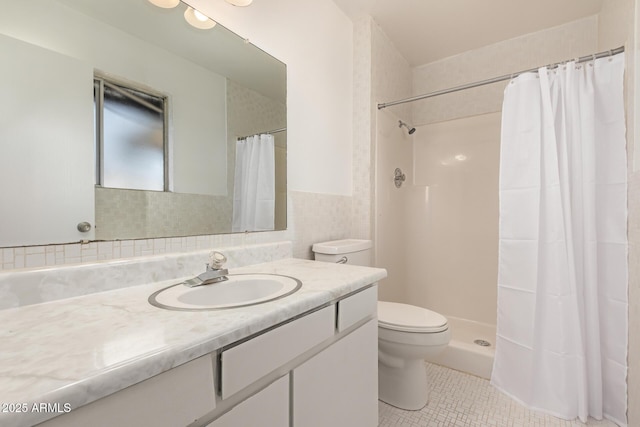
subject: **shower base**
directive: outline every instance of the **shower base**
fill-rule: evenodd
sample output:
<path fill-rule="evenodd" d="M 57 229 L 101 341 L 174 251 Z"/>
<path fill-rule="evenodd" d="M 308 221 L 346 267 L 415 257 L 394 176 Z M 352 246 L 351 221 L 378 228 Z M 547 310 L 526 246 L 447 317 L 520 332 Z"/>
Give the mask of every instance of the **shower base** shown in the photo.
<path fill-rule="evenodd" d="M 465 319 L 447 316 L 448 321 L 451 332 L 451 341 L 445 350 L 436 357 L 427 358 L 428 362 L 434 363 L 484 378 L 490 379 L 495 352 L 496 332 L 496 326 Z M 480 341 L 479 345 L 473 341 Z"/>

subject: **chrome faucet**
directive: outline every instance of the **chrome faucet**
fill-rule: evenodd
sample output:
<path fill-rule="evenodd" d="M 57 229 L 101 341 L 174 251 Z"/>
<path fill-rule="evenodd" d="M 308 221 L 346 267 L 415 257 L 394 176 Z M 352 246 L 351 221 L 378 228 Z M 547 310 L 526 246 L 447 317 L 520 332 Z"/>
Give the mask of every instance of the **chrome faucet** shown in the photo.
<path fill-rule="evenodd" d="M 229 274 L 227 269 L 222 267 L 227 260 L 227 258 L 221 253 L 213 250 L 210 254 L 210 262 L 206 264 L 206 271 L 191 279 L 185 280 L 182 284 L 189 287 L 195 287 L 217 283 L 228 280 L 227 274 Z"/>

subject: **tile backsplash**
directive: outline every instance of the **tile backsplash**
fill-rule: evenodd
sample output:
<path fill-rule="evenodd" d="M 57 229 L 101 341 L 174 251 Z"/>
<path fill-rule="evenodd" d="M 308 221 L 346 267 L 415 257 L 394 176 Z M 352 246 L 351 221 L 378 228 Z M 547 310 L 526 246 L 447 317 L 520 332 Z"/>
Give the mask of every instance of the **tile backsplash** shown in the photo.
<path fill-rule="evenodd" d="M 157 255 L 168 253 L 180 253 L 189 252 L 222 246 L 238 246 L 277 240 L 278 235 L 282 239 L 286 239 L 289 233 L 284 232 L 275 232 L 251 234 L 242 233 L 238 234 L 193 236 L 166 238 L 109 241 L 53 245 L 6 248 L 0 249 L 2 256 L 0 270 L 5 270 L 46 267 L 74 264 Z"/>

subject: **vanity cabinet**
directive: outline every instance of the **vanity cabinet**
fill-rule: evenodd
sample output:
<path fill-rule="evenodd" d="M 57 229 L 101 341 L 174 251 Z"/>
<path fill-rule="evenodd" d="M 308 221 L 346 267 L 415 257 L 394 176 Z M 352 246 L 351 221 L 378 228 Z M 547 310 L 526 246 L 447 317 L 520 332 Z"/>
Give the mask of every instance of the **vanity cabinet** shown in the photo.
<path fill-rule="evenodd" d="M 373 285 L 340 300 L 306 313 L 239 342 L 194 360 L 39 425 L 45 427 L 117 426 L 192 427 L 323 427 L 330 426 L 377 427 L 377 286 Z"/>
<path fill-rule="evenodd" d="M 277 374 L 288 372 L 289 389 L 280 389 L 278 401 L 271 390 L 281 379 L 236 406 L 229 412 L 212 423 L 207 427 L 229 427 L 233 426 L 254 427 L 325 427 L 330 426 L 375 427 L 378 423 L 377 330 L 377 287 L 373 286 L 343 299 L 335 303 L 222 352 L 220 378 L 222 399 L 225 399 L 273 372 Z M 273 420 L 270 410 L 273 403 L 261 404 L 265 402 L 277 402 L 277 407 L 282 409 L 282 399 L 286 397 L 290 418 Z M 234 419 L 236 423 L 229 423 L 228 419 Z"/>

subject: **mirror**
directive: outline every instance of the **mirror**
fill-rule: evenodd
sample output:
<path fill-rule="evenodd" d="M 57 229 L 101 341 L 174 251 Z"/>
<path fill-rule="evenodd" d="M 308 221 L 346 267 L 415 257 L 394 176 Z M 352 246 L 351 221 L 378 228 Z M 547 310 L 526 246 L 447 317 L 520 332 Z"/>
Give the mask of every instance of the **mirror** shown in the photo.
<path fill-rule="evenodd" d="M 0 19 L 0 51 L 3 57 L 0 78 L 0 247 L 53 244 L 92 240 L 113 240 L 198 235 L 286 229 L 286 65 L 218 24 L 206 30 L 193 27 L 184 17 L 194 12 L 183 3 L 172 9 L 158 8 L 146 0 L 34 0 L 5 4 Z M 108 179 L 104 175 L 121 177 L 124 172 L 111 166 L 110 140 L 122 145 L 120 155 L 133 175 L 156 168 L 162 181 L 150 190 Z M 256 206 L 244 193 L 255 194 L 252 184 L 269 196 L 260 196 Z M 141 127 L 158 136 L 150 143 L 142 144 Z M 140 113 L 148 103 L 159 121 L 148 124 L 147 113 Z M 133 125 L 128 137 L 124 137 L 125 120 Z M 124 105 L 120 111 L 109 100 Z M 154 166 L 145 163 L 155 155 Z M 128 116 L 127 109 L 141 114 Z"/>

